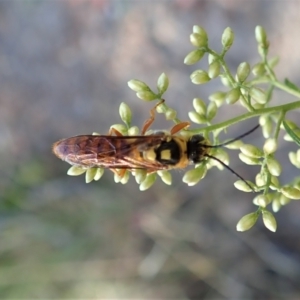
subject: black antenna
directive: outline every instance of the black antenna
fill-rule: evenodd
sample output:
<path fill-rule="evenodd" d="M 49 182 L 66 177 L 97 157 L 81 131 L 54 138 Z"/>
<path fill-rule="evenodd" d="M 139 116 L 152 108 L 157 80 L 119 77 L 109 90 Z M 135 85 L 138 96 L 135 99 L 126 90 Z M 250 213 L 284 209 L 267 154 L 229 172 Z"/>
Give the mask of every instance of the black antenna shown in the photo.
<path fill-rule="evenodd" d="M 244 182 L 252 191 L 252 192 L 256 192 L 255 191 L 251 185 L 241 176 L 231 168 L 222 161 L 216 157 L 212 156 L 208 154 L 205 154 L 206 157 L 213 159 L 218 162 Z M 200 145 L 207 148 L 216 148 L 228 145 L 229 144 L 244 137 L 248 135 L 260 127 L 260 125 L 256 125 L 255 127 L 245 133 L 241 135 L 236 138 L 222 144 L 216 145 Z"/>
<path fill-rule="evenodd" d="M 259 124 L 257 125 L 253 128 L 245 133 L 239 136 L 238 137 L 224 143 L 217 145 L 209 145 L 201 144 L 202 147 L 211 148 L 216 148 L 220 147 L 225 146 L 234 142 L 235 141 L 240 139 L 248 135 L 253 132 L 261 126 Z"/>
<path fill-rule="evenodd" d="M 205 156 L 214 160 L 218 162 L 222 165 L 227 169 L 230 171 L 245 183 L 252 191 L 252 192 L 256 192 L 255 191 L 251 185 L 241 176 L 231 168 L 222 161 L 216 157 L 206 154 L 205 155 Z"/>

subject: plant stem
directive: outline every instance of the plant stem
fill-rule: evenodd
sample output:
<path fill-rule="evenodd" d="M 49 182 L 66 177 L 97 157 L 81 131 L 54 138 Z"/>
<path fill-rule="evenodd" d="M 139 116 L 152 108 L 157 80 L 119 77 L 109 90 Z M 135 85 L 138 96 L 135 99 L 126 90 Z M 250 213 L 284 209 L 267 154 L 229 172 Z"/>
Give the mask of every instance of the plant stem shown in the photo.
<path fill-rule="evenodd" d="M 276 80 L 277 81 L 271 81 L 270 83 L 280 89 L 286 92 L 299 98 L 300 98 L 300 92 L 287 86 L 287 85 Z"/>
<path fill-rule="evenodd" d="M 273 113 L 278 112 L 276 113 L 285 112 L 299 108 L 300 108 L 300 101 L 297 101 L 286 104 L 272 107 L 260 109 L 250 112 L 217 124 L 216 124 L 202 128 L 189 130 L 189 132 L 196 134 L 213 131 L 219 129 L 224 129 L 230 126 L 245 120 L 248 119 L 268 113 Z"/>
<path fill-rule="evenodd" d="M 274 135 L 274 137 L 277 141 L 279 135 L 280 127 L 282 123 L 283 119 L 284 121 L 285 114 L 286 112 L 282 110 L 279 116 L 279 117 L 276 127 Z"/>

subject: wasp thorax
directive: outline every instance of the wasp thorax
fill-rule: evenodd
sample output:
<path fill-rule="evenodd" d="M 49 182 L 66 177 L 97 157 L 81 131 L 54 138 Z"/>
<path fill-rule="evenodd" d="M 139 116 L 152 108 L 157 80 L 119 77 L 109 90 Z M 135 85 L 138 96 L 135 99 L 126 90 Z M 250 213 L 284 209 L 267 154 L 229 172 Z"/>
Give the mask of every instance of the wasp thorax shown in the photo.
<path fill-rule="evenodd" d="M 193 135 L 187 143 L 187 155 L 189 160 L 196 164 L 202 161 L 209 149 L 210 148 L 205 146 L 210 144 L 208 142 L 202 135 Z"/>
<path fill-rule="evenodd" d="M 177 140 L 172 137 L 167 137 L 162 139 L 161 143 L 157 146 L 152 148 L 147 149 L 143 151 L 142 155 L 144 159 L 153 162 L 158 162 L 164 165 L 169 165 L 173 166 L 177 164 L 180 161 L 182 152 L 181 149 L 180 145 Z"/>
<path fill-rule="evenodd" d="M 171 138 L 168 138 L 159 145 L 160 146 L 156 148 L 156 160 L 163 164 L 176 165 L 179 161 L 181 157 L 181 151 L 180 146 L 175 139 Z"/>

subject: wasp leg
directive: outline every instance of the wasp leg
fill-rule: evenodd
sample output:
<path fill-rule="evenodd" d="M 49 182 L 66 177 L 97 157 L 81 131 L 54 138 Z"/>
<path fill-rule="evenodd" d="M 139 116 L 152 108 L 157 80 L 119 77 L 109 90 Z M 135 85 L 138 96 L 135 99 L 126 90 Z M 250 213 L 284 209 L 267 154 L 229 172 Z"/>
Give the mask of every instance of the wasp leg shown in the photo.
<path fill-rule="evenodd" d="M 188 128 L 190 126 L 190 122 L 182 122 L 180 123 L 179 123 L 173 126 L 170 131 L 170 134 L 173 135 L 179 132 L 184 129 Z"/>
<path fill-rule="evenodd" d="M 157 107 L 165 102 L 165 100 L 163 99 L 155 105 L 150 111 L 150 118 L 145 121 L 143 126 L 141 134 L 144 135 L 145 135 L 146 132 L 154 121 L 155 119 L 155 111 Z"/>

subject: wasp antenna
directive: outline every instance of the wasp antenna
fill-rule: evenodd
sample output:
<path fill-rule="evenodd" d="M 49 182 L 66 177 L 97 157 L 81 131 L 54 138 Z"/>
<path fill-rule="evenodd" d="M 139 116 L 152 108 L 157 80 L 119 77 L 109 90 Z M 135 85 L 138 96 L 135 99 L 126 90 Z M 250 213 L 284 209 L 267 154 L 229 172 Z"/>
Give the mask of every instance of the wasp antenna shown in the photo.
<path fill-rule="evenodd" d="M 222 161 L 216 157 L 212 156 L 208 154 L 205 154 L 206 157 L 213 159 L 218 162 L 222 165 L 227 169 L 230 171 L 245 183 L 252 191 L 252 192 L 256 192 L 255 191 L 251 185 L 241 176 L 231 168 Z"/>
<path fill-rule="evenodd" d="M 250 134 L 260 127 L 259 123 L 258 125 L 257 125 L 253 128 L 245 133 L 227 142 L 217 145 L 200 145 L 207 148 L 216 148 L 220 147 L 225 146 L 234 142 L 235 141 L 240 139 Z"/>

